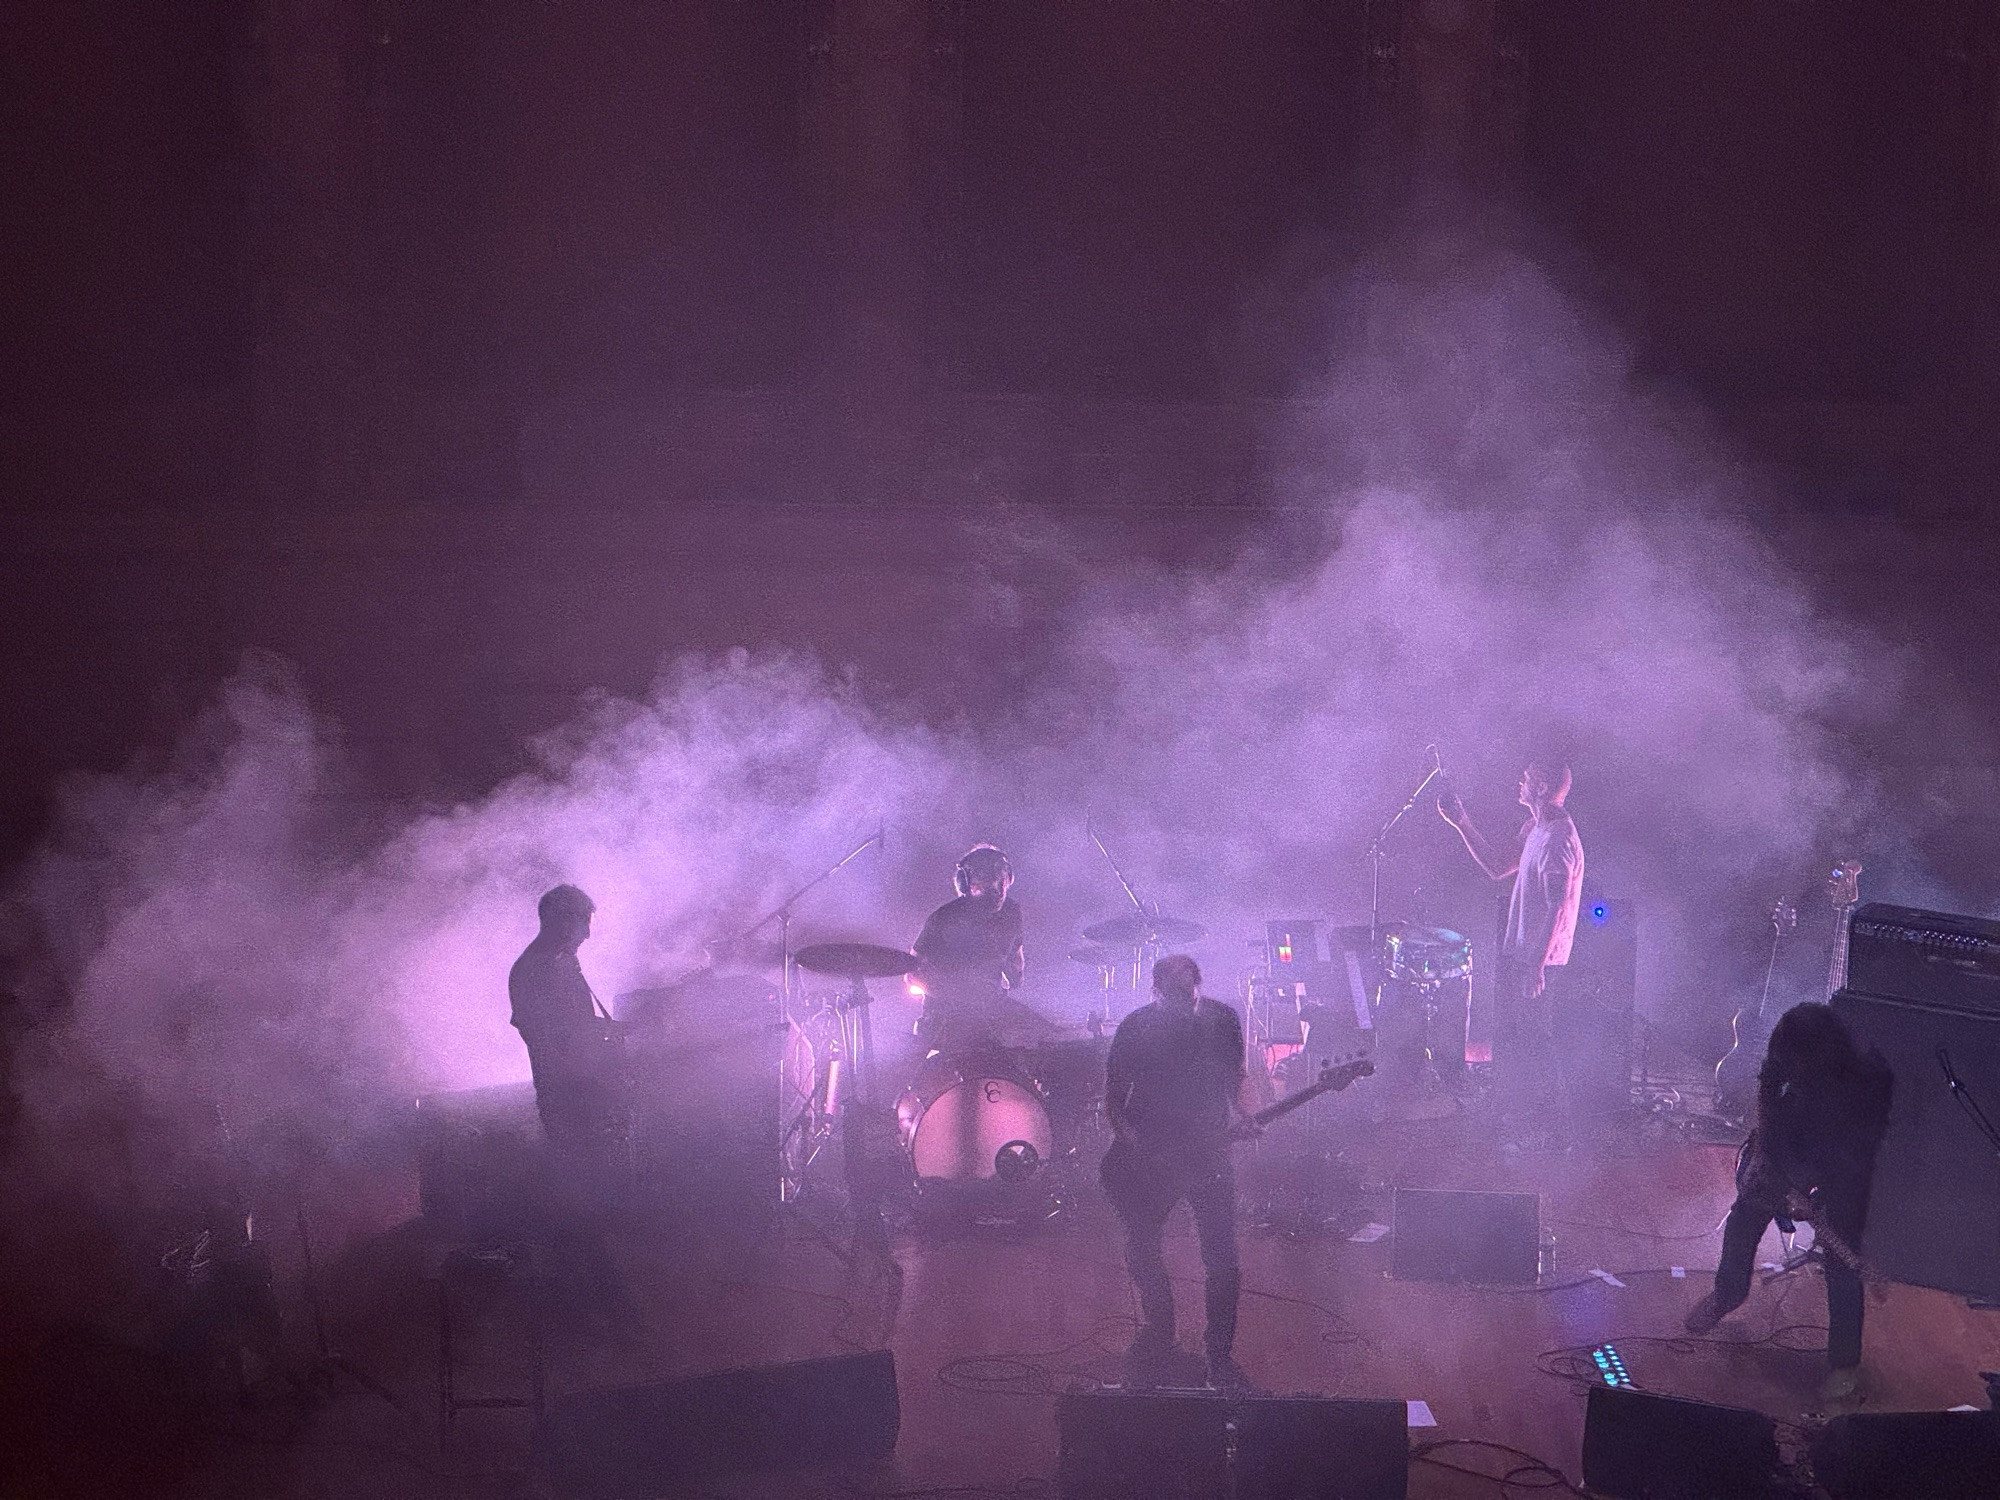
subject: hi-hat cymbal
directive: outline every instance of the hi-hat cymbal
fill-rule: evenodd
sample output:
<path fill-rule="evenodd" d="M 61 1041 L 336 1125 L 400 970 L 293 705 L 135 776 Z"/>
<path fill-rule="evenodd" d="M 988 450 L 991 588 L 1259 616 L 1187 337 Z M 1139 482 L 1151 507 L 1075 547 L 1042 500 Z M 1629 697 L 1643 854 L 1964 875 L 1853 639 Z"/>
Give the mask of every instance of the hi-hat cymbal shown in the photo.
<path fill-rule="evenodd" d="M 811 972 L 850 978 L 878 978 L 904 975 L 918 968 L 921 961 L 912 953 L 905 950 L 872 944 L 852 942 L 837 942 L 813 945 L 799 950 L 793 955 L 794 964 Z"/>
<path fill-rule="evenodd" d="M 1134 947 L 1103 944 L 1091 944 L 1069 951 L 1068 957 L 1073 961 L 1086 966 L 1098 968 L 1118 968 L 1132 963 L 1136 957 Z"/>
<path fill-rule="evenodd" d="M 1199 942 L 1206 934 L 1206 928 L 1192 921 L 1148 914 L 1136 911 L 1096 923 L 1084 929 L 1083 935 L 1095 943 L 1141 945 L 1172 945 Z"/>

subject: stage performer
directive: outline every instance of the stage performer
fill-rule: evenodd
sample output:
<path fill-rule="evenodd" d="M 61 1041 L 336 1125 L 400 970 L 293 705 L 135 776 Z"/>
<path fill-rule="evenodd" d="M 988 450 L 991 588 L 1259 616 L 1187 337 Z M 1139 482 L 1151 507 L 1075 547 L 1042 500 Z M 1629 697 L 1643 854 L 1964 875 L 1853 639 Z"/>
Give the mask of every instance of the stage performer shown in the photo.
<path fill-rule="evenodd" d="M 1727 1218 L 1714 1288 L 1689 1312 L 1684 1324 L 1691 1333 L 1705 1334 L 1748 1297 L 1756 1250 L 1769 1223 L 1807 1216 L 1820 1225 L 1829 1319 L 1827 1399 L 1838 1400 L 1854 1392 L 1862 1350 L 1863 1288 L 1858 1268 L 1848 1261 L 1861 1247 L 1876 1152 L 1887 1126 L 1893 1086 L 1892 1072 L 1877 1050 L 1861 1051 L 1838 1016 L 1828 1006 L 1815 1002 L 1792 1007 L 1775 1025 L 1759 1075 L 1755 1125 L 1738 1163 L 1738 1194 Z"/>
<path fill-rule="evenodd" d="M 1159 960 L 1152 972 L 1153 1002 L 1128 1014 L 1116 1031 L 1107 1061 L 1107 1116 L 1116 1137 L 1100 1168 L 1103 1186 L 1125 1229 L 1128 1267 L 1139 1296 L 1144 1321 L 1127 1359 L 1131 1380 L 1147 1384 L 1172 1358 L 1176 1312 L 1162 1247 L 1164 1226 L 1176 1203 L 1185 1198 L 1193 1214 L 1205 1276 L 1205 1347 L 1209 1383 L 1219 1389 L 1245 1390 L 1250 1385 L 1233 1357 L 1240 1283 L 1235 1227 L 1235 1191 L 1230 1142 L 1260 1133 L 1247 1104 L 1245 1034 L 1232 1007 L 1199 995 L 1200 971 L 1192 958 L 1176 954 Z"/>
<path fill-rule="evenodd" d="M 577 950 L 590 935 L 595 903 L 580 889 L 564 883 L 547 891 L 538 902 L 540 930 L 512 966 L 508 980 L 513 1023 L 527 1045 L 540 1117 L 550 1146 L 565 1156 L 607 1167 L 620 1163 L 629 1136 L 622 1056 L 616 1026 L 603 1010 L 582 972 Z"/>
<path fill-rule="evenodd" d="M 926 996 L 918 1033 L 930 1049 L 958 1053 L 992 1045 L 1007 992 L 1020 987 L 1025 967 L 1022 911 L 1009 894 L 1015 876 L 1009 858 L 991 843 L 981 843 L 961 857 L 954 872 L 955 898 L 932 912 L 911 947 L 923 962 L 919 974 Z"/>
<path fill-rule="evenodd" d="M 1563 998 L 1559 975 L 1569 961 L 1582 894 L 1584 854 L 1578 831 L 1565 806 L 1572 780 L 1570 769 L 1558 762 L 1537 760 L 1523 769 L 1516 795 L 1529 814 L 1516 840 L 1499 850 L 1474 826 L 1456 792 L 1447 788 L 1438 798 L 1438 812 L 1458 833 L 1476 864 L 1493 880 L 1513 879 L 1495 978 L 1495 1083 L 1502 1114 L 1516 1131 L 1527 1131 L 1551 1072 L 1558 1112 L 1552 1130 L 1557 1144 L 1569 1145 L 1571 1100 L 1561 1056 L 1555 1041 L 1555 1016 Z"/>

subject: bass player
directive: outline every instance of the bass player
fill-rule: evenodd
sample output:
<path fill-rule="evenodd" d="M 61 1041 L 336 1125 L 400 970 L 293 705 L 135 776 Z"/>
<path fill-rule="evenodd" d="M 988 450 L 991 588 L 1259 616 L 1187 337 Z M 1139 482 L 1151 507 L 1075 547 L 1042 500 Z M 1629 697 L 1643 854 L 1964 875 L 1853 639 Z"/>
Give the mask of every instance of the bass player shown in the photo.
<path fill-rule="evenodd" d="M 1219 1389 L 1246 1390 L 1250 1383 L 1232 1357 L 1240 1289 L 1231 1142 L 1260 1133 L 1247 1105 L 1246 1054 L 1242 1024 L 1232 1007 L 1199 995 L 1200 971 L 1193 958 L 1175 954 L 1157 961 L 1152 973 L 1153 1002 L 1132 1012 L 1119 1024 L 1107 1060 L 1107 1116 L 1116 1138 L 1100 1177 L 1125 1230 L 1127 1266 L 1139 1296 L 1144 1321 L 1127 1358 L 1134 1383 L 1149 1383 L 1168 1362 L 1174 1350 L 1175 1306 L 1162 1246 L 1165 1223 L 1177 1203 L 1185 1198 L 1193 1213 L 1205 1278 L 1204 1344 L 1209 1384 Z"/>

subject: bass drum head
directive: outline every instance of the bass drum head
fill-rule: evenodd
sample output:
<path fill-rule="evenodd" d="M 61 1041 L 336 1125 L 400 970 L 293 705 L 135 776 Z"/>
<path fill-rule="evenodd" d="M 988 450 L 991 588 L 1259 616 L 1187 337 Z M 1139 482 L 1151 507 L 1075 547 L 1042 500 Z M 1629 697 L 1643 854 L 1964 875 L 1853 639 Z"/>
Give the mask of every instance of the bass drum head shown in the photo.
<path fill-rule="evenodd" d="M 962 1182 L 994 1180 L 1019 1181 L 1033 1175 L 1049 1158 L 1052 1148 L 1048 1117 L 1034 1088 L 1013 1078 L 1001 1076 L 961 1076 L 954 1071 L 951 1076 L 934 1080 L 936 1087 L 926 1090 L 923 1079 L 898 1102 L 899 1125 L 918 1178 Z"/>

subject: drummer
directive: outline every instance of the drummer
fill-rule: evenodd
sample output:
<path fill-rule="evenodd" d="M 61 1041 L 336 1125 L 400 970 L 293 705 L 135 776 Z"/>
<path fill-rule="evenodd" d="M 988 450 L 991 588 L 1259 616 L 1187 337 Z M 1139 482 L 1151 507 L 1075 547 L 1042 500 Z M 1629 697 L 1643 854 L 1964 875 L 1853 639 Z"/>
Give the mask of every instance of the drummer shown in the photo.
<path fill-rule="evenodd" d="M 923 962 L 918 974 L 926 997 L 917 1032 L 929 1050 L 954 1053 L 994 1046 L 1006 995 L 1020 986 L 1024 971 L 1023 919 L 1020 907 L 1009 895 L 1014 873 L 1007 855 L 994 845 L 982 842 L 962 856 L 953 875 L 957 896 L 932 912 L 911 947 Z"/>

